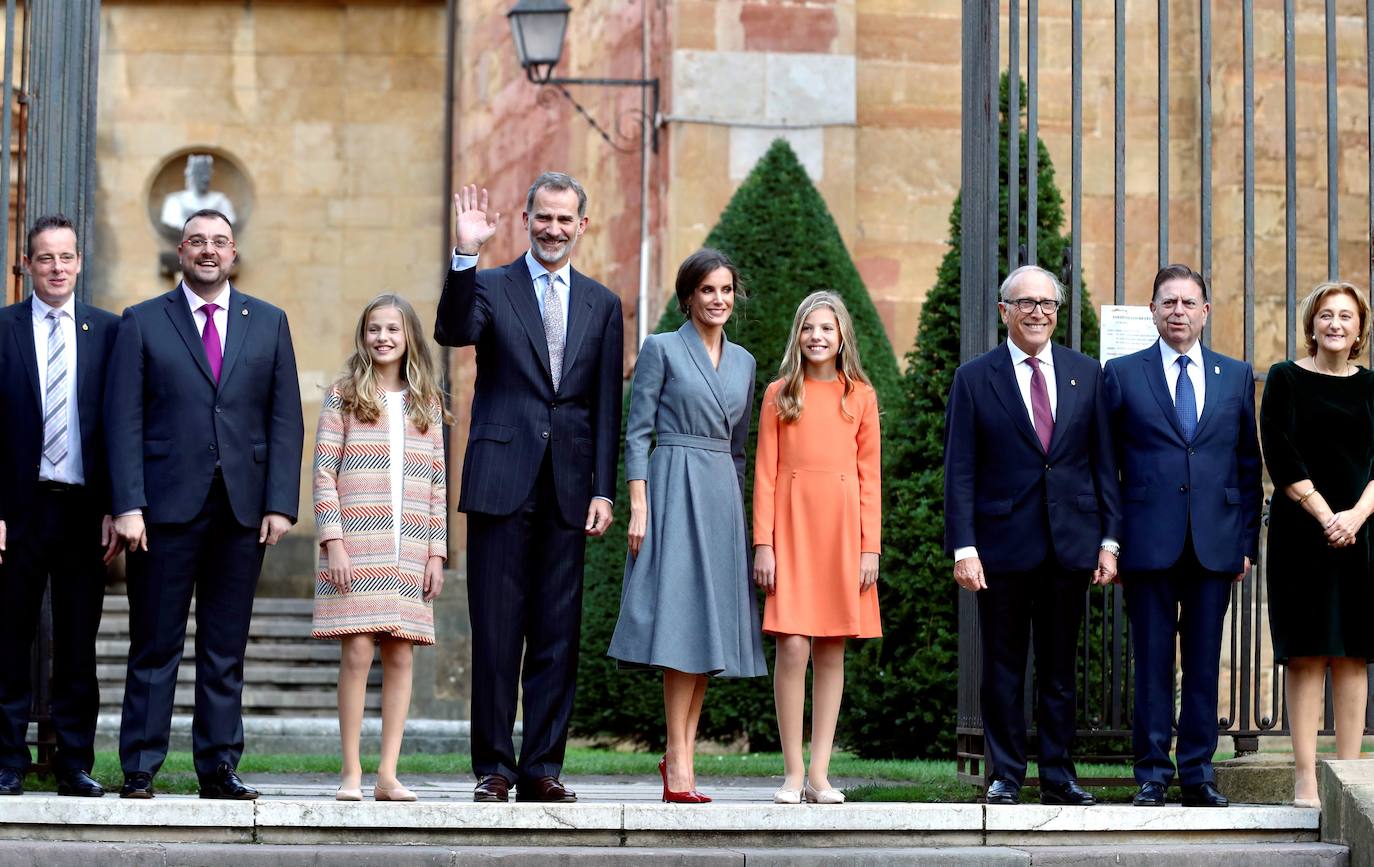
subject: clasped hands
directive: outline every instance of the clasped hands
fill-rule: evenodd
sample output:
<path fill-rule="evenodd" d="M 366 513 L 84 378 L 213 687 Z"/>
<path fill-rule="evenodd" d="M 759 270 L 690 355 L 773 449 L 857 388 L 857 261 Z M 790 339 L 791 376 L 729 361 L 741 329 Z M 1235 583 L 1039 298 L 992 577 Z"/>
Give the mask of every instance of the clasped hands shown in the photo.
<path fill-rule="evenodd" d="M 1329 546 L 1336 548 L 1341 548 L 1354 544 L 1356 537 L 1366 518 L 1353 509 L 1334 513 L 1321 525 Z"/>

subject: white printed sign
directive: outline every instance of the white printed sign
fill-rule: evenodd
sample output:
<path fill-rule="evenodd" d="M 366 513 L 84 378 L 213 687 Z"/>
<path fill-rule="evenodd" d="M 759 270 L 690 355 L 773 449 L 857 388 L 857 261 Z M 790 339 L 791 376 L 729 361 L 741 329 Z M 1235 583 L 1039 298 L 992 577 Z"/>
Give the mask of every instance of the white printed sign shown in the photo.
<path fill-rule="evenodd" d="M 1100 319 L 1100 361 L 1104 364 L 1111 359 L 1133 353 L 1154 344 L 1160 337 L 1148 305 L 1102 305 Z"/>

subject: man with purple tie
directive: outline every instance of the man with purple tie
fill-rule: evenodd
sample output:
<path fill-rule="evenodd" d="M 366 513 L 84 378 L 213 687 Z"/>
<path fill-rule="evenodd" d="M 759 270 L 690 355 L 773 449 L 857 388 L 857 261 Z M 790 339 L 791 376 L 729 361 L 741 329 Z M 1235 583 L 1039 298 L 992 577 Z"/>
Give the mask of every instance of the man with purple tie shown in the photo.
<path fill-rule="evenodd" d="M 244 662 L 254 595 L 265 550 L 287 532 L 297 517 L 303 434 L 302 410 L 292 340 L 284 311 L 230 287 L 229 274 L 236 255 L 232 224 L 221 212 L 202 209 L 187 219 L 178 249 L 184 279 L 173 291 L 126 309 L 120 326 L 106 386 L 106 428 L 116 532 L 129 550 L 128 577 L 131 639 L 120 738 L 124 798 L 152 798 L 154 777 L 166 757 L 176 685 L 191 598 L 196 598 L 196 681 L 192 742 L 201 798 L 253 799 L 258 794 L 235 774 L 244 747 L 241 707 Z"/>
<path fill-rule="evenodd" d="M 1028 767 L 1023 699 L 1027 651 L 1033 631 L 1035 664 L 1040 802 L 1047 804 L 1093 805 L 1094 797 L 1078 785 L 1070 751 L 1075 725 L 1075 650 L 1083 609 L 1083 595 L 1090 582 L 1109 583 L 1115 576 L 1121 518 L 1116 469 L 1100 365 L 1094 359 L 1051 342 L 1065 290 L 1053 276 L 1037 266 L 1023 266 L 1010 273 L 1000 288 L 1000 307 L 1009 341 L 958 368 L 947 405 L 945 445 L 945 547 L 954 560 L 954 578 L 960 587 L 977 593 L 983 667 L 981 693 L 989 804 L 1016 804 Z"/>

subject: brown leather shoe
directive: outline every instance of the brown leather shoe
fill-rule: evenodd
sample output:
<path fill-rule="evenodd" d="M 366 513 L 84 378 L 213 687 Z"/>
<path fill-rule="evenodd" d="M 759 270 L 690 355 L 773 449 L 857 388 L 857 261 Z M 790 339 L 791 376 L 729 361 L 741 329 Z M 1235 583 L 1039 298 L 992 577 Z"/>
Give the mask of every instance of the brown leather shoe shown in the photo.
<path fill-rule="evenodd" d="M 517 802 L 535 802 L 568 803 L 576 802 L 577 798 L 575 793 L 566 787 L 556 778 L 552 776 L 546 776 L 534 780 L 530 780 L 520 783 L 517 789 Z"/>
<path fill-rule="evenodd" d="M 474 790 L 474 802 L 507 802 L 509 798 L 509 783 L 504 777 L 498 774 L 484 776 Z"/>

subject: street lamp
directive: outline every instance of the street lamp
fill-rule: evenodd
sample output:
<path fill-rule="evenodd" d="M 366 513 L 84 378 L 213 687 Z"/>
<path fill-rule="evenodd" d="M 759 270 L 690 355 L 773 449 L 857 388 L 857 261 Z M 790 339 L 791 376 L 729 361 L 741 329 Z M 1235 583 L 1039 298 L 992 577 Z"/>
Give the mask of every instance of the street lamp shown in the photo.
<path fill-rule="evenodd" d="M 637 313 L 637 346 L 642 345 L 647 335 L 649 296 L 649 228 L 648 224 L 650 151 L 657 152 L 657 127 L 659 111 L 659 78 L 628 79 L 608 78 L 554 78 L 553 72 L 560 59 L 571 8 L 562 0 L 518 0 L 507 14 L 518 59 L 530 82 L 556 91 L 570 103 L 612 148 L 623 153 L 634 153 L 631 149 L 617 144 L 611 132 L 604 128 L 574 99 L 567 86 L 635 87 L 641 90 L 641 109 L 623 114 L 621 118 L 638 115 L 639 136 L 638 141 L 641 164 L 640 265 Z M 642 49 L 646 73 L 649 48 L 649 34 L 647 17 L 642 26 Z M 614 133 L 616 138 L 633 139 L 622 134 L 617 123 Z"/>

